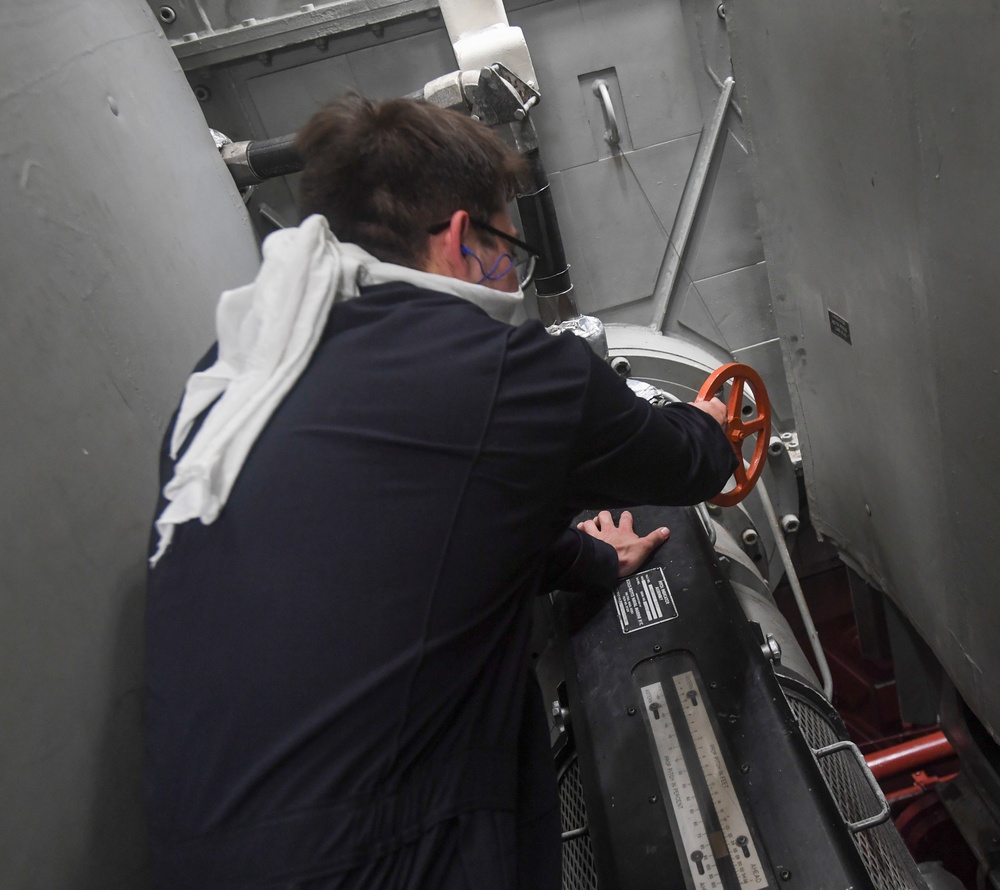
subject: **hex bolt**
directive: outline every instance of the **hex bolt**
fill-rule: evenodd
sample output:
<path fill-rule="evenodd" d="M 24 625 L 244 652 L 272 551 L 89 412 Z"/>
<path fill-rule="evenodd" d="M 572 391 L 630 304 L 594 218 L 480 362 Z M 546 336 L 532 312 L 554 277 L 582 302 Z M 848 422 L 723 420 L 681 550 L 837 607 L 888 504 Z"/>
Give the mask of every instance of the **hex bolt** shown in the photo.
<path fill-rule="evenodd" d="M 800 527 L 800 519 L 794 514 L 787 514 L 782 516 L 780 522 L 783 532 L 787 535 L 796 533 Z"/>
<path fill-rule="evenodd" d="M 769 455 L 773 458 L 779 457 L 784 451 L 784 446 L 780 436 L 774 436 L 769 440 L 768 451 Z"/>
<path fill-rule="evenodd" d="M 757 545 L 759 541 L 759 536 L 755 529 L 751 528 L 747 528 L 742 534 L 741 537 L 743 544 L 747 547 L 753 547 Z"/>
<path fill-rule="evenodd" d="M 623 356 L 619 356 L 612 359 L 610 363 L 611 368 L 620 376 L 627 377 L 631 374 L 631 366 L 629 360 Z"/>
<path fill-rule="evenodd" d="M 165 5 L 160 7 L 157 14 L 161 22 L 165 24 L 172 24 L 176 19 L 176 14 L 173 8 Z"/>

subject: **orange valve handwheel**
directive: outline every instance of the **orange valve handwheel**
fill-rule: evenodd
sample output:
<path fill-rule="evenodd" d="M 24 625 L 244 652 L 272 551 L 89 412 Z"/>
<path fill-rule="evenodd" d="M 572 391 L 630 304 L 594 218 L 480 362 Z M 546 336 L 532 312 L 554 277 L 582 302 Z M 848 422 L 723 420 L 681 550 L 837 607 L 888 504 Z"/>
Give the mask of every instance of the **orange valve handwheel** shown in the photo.
<path fill-rule="evenodd" d="M 709 376 L 698 393 L 698 400 L 708 400 L 721 390 L 725 383 L 732 381 L 727 404 L 726 434 L 736 452 L 738 463 L 735 473 L 736 486 L 729 491 L 723 492 L 711 499 L 712 503 L 721 506 L 733 506 L 745 498 L 759 478 L 763 470 L 769 441 L 770 419 L 771 414 L 769 400 L 762 379 L 753 368 L 744 364 L 732 363 L 720 367 Z M 756 411 L 752 418 L 746 419 L 743 415 L 744 390 L 748 384 L 751 390 Z M 749 468 L 745 467 L 742 453 L 745 440 L 753 435 L 757 436 Z"/>

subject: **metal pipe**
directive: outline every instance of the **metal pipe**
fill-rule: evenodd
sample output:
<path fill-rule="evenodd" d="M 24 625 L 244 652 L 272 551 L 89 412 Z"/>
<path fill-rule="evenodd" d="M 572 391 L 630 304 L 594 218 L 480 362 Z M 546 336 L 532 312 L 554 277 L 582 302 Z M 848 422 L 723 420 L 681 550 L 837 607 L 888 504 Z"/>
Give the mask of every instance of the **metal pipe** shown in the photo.
<path fill-rule="evenodd" d="M 953 773 L 942 776 L 931 776 L 918 772 L 913 776 L 919 781 L 908 787 L 887 793 L 886 798 L 890 804 L 894 804 L 921 796 L 931 790 L 936 785 L 951 781 L 957 777 L 959 773 Z"/>
<path fill-rule="evenodd" d="M 939 731 L 865 756 L 865 760 L 870 770 L 878 780 L 913 770 L 954 754 L 954 749 L 943 733 Z"/>
<path fill-rule="evenodd" d="M 799 612 L 804 624 L 823 684 L 823 694 L 831 703 L 833 694 L 833 681 L 828 662 L 819 640 L 818 634 L 793 565 L 779 520 L 770 499 L 764 482 L 761 478 L 757 483 L 757 491 L 771 529 Z"/>
<path fill-rule="evenodd" d="M 655 331 L 662 331 L 674 295 L 701 205 L 705 189 L 723 130 L 723 125 L 733 93 L 734 81 L 732 77 L 728 77 L 723 84 L 721 93 L 711 119 L 701 134 L 690 173 L 681 200 L 653 291 L 654 308 L 650 328 Z"/>

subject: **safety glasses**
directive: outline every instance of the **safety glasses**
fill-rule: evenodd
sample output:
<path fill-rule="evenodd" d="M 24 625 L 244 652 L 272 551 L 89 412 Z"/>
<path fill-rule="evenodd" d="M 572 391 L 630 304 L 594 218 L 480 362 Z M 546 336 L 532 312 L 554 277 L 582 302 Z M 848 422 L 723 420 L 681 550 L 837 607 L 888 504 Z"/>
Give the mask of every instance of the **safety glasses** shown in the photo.
<path fill-rule="evenodd" d="M 516 269 L 519 285 L 522 289 L 532 282 L 539 251 L 525 242 L 481 220 L 469 218 L 471 225 L 500 239 L 509 245 L 509 249 L 500 256 L 488 272 L 473 252 L 466 247 L 464 252 L 474 257 L 482 268 L 484 279 L 499 280 L 508 274 L 512 266 Z M 437 234 L 444 231 L 452 222 L 448 220 L 428 227 L 428 234 Z"/>

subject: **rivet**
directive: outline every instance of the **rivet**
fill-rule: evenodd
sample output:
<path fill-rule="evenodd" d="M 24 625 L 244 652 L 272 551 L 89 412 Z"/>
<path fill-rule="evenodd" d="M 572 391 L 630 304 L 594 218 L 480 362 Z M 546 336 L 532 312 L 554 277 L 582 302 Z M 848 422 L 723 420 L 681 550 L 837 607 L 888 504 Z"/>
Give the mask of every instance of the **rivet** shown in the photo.
<path fill-rule="evenodd" d="M 657 802 L 658 798 L 659 797 L 655 794 L 651 794 L 648 799 L 649 803 L 654 804 Z"/>
<path fill-rule="evenodd" d="M 629 716 L 634 716 L 637 710 L 633 707 L 628 707 L 625 713 Z"/>

